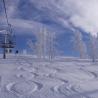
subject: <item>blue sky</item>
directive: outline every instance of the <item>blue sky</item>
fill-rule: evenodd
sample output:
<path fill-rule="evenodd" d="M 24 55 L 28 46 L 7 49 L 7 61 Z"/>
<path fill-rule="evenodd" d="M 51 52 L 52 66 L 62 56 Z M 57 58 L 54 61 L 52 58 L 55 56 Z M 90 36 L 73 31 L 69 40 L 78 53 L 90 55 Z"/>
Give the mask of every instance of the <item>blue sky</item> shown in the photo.
<path fill-rule="evenodd" d="M 98 5 L 98 2 L 96 1 L 89 0 L 89 4 L 88 2 L 87 4 L 88 0 L 82 0 L 84 1 L 78 0 L 5 0 L 6 4 L 9 21 L 12 25 L 13 32 L 16 36 L 16 48 L 14 49 L 19 49 L 21 52 L 23 49 L 27 49 L 27 42 L 26 42 L 29 38 L 33 40 L 35 37 L 34 38 L 35 33 L 39 32 L 41 27 L 43 26 L 49 30 L 49 31 L 56 32 L 57 36 L 57 42 L 59 43 L 58 48 L 59 50 L 64 52 L 65 55 L 78 55 L 78 53 L 73 50 L 72 45 L 71 39 L 73 35 L 73 31 L 74 31 L 77 29 L 83 32 L 83 40 L 87 41 L 88 40 L 87 35 L 88 32 L 91 32 L 92 35 L 97 35 L 95 34 L 97 31 L 97 24 L 96 22 L 97 18 L 97 14 L 93 13 L 92 17 L 88 15 L 91 15 L 90 11 L 91 12 L 96 11 L 96 6 L 97 8 L 96 2 Z M 6 22 L 4 13 L 3 4 L 4 3 L 0 2 L 0 22 L 1 26 L 0 28 L 6 28 Z M 92 10 L 87 8 L 91 6 L 92 6 Z M 73 4 L 74 6 L 74 7 L 72 6 Z M 95 17 L 94 19 L 92 18 Z M 85 6 L 86 4 L 86 8 Z"/>

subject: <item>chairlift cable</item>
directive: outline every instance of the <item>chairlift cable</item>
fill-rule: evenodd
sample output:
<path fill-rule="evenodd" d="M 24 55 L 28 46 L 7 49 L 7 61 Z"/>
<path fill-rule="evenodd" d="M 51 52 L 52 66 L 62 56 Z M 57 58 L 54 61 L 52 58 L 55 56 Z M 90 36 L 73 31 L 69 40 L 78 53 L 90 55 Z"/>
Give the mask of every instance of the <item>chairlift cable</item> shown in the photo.
<path fill-rule="evenodd" d="M 10 32 L 11 34 L 12 32 L 11 23 L 10 25 L 7 12 L 6 4 L 5 0 L 2 0 L 3 2 L 4 9 L 6 21 L 7 22 L 8 28 Z"/>
<path fill-rule="evenodd" d="M 8 32 L 9 32 L 11 37 L 14 36 L 15 39 L 15 35 L 13 35 L 12 27 L 11 23 L 9 21 L 7 11 L 6 4 L 5 0 L 2 0 L 3 2 L 4 11 L 6 20 L 8 27 Z"/>
<path fill-rule="evenodd" d="M 9 22 L 7 12 L 5 1 L 6 0 L 2 0 L 3 2 L 5 15 L 8 26 L 9 24 Z"/>

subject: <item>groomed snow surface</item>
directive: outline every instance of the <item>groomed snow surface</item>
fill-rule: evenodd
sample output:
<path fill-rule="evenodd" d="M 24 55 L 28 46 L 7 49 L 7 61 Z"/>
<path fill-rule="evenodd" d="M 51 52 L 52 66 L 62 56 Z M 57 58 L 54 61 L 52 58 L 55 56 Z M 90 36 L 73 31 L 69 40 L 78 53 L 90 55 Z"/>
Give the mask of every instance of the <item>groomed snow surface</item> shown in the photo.
<path fill-rule="evenodd" d="M 0 98 L 98 98 L 98 63 L 93 63 L 89 60 L 80 60 L 76 58 L 64 58 L 60 59 L 50 62 L 46 60 L 41 60 L 35 59 L 31 56 L 17 55 L 18 56 L 12 55 L 10 56 L 8 56 L 5 60 L 0 57 Z"/>

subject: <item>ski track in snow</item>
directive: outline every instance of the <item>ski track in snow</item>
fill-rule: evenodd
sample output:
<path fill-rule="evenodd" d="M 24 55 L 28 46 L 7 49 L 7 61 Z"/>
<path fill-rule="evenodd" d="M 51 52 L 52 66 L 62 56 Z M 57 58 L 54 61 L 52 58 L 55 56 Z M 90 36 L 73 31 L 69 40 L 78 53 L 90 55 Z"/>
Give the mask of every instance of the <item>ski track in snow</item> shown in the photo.
<path fill-rule="evenodd" d="M 33 60 L 33 58 L 24 56 L 20 56 L 14 57 L 12 55 L 12 59 L 6 59 L 5 62 L 2 58 L 0 61 L 0 96 L 2 96 L 2 98 L 98 98 L 98 75 L 97 66 L 94 66 L 93 68 L 92 62 L 90 66 L 90 62 L 87 63 L 75 61 L 69 62 L 57 62 L 39 61 L 38 63 L 38 60 Z M 8 69 L 7 71 L 7 67 L 9 67 Z M 87 66 L 85 65 L 86 63 L 87 65 Z"/>

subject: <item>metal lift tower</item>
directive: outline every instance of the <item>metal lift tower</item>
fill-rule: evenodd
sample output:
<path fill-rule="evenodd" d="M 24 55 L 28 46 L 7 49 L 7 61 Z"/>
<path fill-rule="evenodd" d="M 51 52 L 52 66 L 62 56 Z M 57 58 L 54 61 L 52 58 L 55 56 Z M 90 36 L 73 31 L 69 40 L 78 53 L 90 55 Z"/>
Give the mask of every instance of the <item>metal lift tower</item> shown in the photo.
<path fill-rule="evenodd" d="M 1 31 L 0 32 L 0 47 L 3 48 L 3 58 L 6 59 L 6 56 L 7 50 L 15 47 L 15 42 L 13 40 L 13 35 L 12 37 L 11 33 L 9 33 L 5 30 Z"/>
<path fill-rule="evenodd" d="M 0 31 L 0 47 L 3 48 L 3 58 L 6 59 L 6 56 L 7 50 L 15 47 L 14 34 L 13 36 L 12 32 L 11 23 L 10 25 L 9 20 L 7 14 L 6 5 L 5 0 L 2 0 L 4 8 L 5 16 L 6 21 L 7 25 L 7 28 L 3 30 Z"/>

